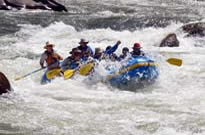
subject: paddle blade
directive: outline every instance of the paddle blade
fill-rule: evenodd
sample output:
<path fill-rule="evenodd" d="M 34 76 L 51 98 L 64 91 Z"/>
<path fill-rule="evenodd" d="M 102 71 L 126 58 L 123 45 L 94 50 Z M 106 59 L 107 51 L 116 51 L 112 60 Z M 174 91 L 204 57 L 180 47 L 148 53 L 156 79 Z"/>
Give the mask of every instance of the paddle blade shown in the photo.
<path fill-rule="evenodd" d="M 94 63 L 90 63 L 83 65 L 79 70 L 80 75 L 88 75 L 93 68 L 94 67 Z"/>
<path fill-rule="evenodd" d="M 54 78 L 60 74 L 61 70 L 62 69 L 54 69 L 49 71 L 46 73 L 46 75 L 47 79 L 51 79 Z"/>
<path fill-rule="evenodd" d="M 16 80 L 14 81 L 17 81 L 23 78 L 24 77 L 19 77 L 14 79 Z"/>
<path fill-rule="evenodd" d="M 180 66 L 182 65 L 182 60 L 177 58 L 170 58 L 166 60 L 168 63 L 173 65 Z"/>
<path fill-rule="evenodd" d="M 70 69 L 69 69 L 65 71 L 64 74 L 64 79 L 68 79 L 72 77 L 74 75 L 75 71 L 76 70 Z"/>

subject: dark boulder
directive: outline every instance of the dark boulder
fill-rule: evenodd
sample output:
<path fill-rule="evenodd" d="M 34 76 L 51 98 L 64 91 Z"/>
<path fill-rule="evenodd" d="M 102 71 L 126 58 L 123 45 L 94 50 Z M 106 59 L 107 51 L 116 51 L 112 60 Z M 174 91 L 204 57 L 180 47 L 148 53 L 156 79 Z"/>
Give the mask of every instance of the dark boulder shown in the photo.
<path fill-rule="evenodd" d="M 14 8 L 18 9 L 19 10 L 25 7 L 23 3 L 19 0 L 4 0 L 4 1 L 6 5 L 11 7 Z"/>
<path fill-rule="evenodd" d="M 40 2 L 52 9 L 52 10 L 57 11 L 63 11 L 67 12 L 67 10 L 65 6 L 53 0 L 33 0 L 36 2 Z"/>
<path fill-rule="evenodd" d="M 161 41 L 160 46 L 161 47 L 179 47 L 179 39 L 178 41 L 177 37 L 175 33 L 171 33 L 169 34 Z"/>
<path fill-rule="evenodd" d="M 64 11 L 67 12 L 67 10 L 65 6 L 59 3 L 54 0 L 0 0 L 0 10 L 9 10 L 9 8 L 7 7 L 9 7 L 20 10 L 21 9 L 23 8 L 28 9 L 33 9 L 50 10 L 62 12 Z"/>
<path fill-rule="evenodd" d="M 35 9 L 48 10 L 49 8 L 47 6 L 40 2 L 36 2 L 33 0 L 18 0 L 22 2 L 20 3 L 24 3 L 26 9 Z"/>
<path fill-rule="evenodd" d="M 0 10 L 9 10 L 9 9 L 5 3 L 4 0 L 0 0 Z"/>
<path fill-rule="evenodd" d="M 9 82 L 6 76 L 1 72 L 0 73 L 0 95 L 4 93 L 6 93 L 10 91 L 11 91 L 11 87 Z"/>
<path fill-rule="evenodd" d="M 204 37 L 205 35 L 205 22 L 200 22 L 196 23 L 192 23 L 182 26 L 182 30 L 188 34 L 185 36 L 191 37 L 189 36 L 197 37 L 195 36 Z"/>

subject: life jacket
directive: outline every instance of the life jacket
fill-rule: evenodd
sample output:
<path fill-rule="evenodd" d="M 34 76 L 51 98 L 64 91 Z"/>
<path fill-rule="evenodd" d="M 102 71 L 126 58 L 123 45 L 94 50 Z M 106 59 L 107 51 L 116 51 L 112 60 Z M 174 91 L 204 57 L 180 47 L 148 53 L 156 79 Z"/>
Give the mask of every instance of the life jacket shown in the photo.
<path fill-rule="evenodd" d="M 48 66 L 58 62 L 58 58 L 59 59 L 57 54 L 53 52 L 51 53 L 50 53 L 46 51 L 47 57 L 46 61 Z"/>
<path fill-rule="evenodd" d="M 131 54 L 133 56 L 144 56 L 145 55 L 143 51 L 139 50 L 140 51 L 132 51 Z"/>

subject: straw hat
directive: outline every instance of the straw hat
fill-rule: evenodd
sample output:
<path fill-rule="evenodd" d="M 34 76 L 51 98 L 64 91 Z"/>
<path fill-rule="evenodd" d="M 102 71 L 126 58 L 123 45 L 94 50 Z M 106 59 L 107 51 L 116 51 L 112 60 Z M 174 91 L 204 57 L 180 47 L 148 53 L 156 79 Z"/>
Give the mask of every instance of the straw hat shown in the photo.
<path fill-rule="evenodd" d="M 46 42 L 46 46 L 45 44 L 44 49 L 48 49 L 50 47 L 54 48 L 53 47 L 56 45 L 51 44 L 48 42 Z"/>

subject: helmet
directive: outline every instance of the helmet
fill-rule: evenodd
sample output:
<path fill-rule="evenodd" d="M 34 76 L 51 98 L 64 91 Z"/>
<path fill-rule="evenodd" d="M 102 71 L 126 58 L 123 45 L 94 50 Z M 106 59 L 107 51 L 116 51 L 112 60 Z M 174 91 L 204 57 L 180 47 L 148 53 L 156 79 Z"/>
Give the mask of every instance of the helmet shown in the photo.
<path fill-rule="evenodd" d="M 111 46 L 107 46 L 106 48 L 106 52 L 107 51 L 112 48 Z"/>
<path fill-rule="evenodd" d="M 142 48 L 140 44 L 138 43 L 134 43 L 133 49 L 134 48 Z"/>
<path fill-rule="evenodd" d="M 125 46 L 122 50 L 124 53 L 124 51 L 129 52 L 129 49 L 126 47 Z"/>
<path fill-rule="evenodd" d="M 101 48 L 95 48 L 95 54 L 100 53 L 104 52 L 103 51 Z"/>

